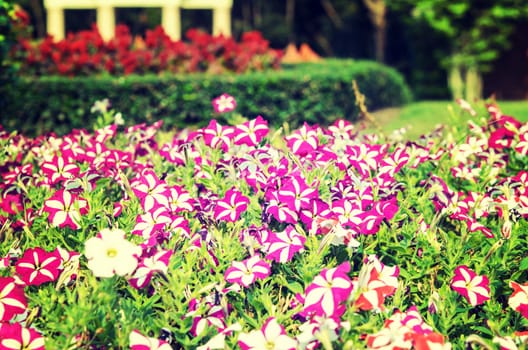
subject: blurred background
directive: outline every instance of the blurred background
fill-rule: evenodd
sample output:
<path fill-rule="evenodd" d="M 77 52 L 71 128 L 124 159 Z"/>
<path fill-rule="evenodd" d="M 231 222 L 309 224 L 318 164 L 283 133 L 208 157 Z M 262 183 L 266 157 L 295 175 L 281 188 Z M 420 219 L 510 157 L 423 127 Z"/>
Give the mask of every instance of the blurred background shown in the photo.
<path fill-rule="evenodd" d="M 447 83 L 449 68 L 453 63 L 454 51 L 465 59 L 477 60 L 482 82 L 482 91 L 484 98 L 493 94 L 499 99 L 506 100 L 511 99 L 520 100 L 528 98 L 528 5 L 525 1 L 507 0 L 428 0 L 422 1 L 398 0 L 234 0 L 232 12 L 233 35 L 238 38 L 244 31 L 259 30 L 274 48 L 286 48 L 289 43 L 300 45 L 306 42 L 319 56 L 377 60 L 395 68 L 403 74 L 411 87 L 416 99 L 445 99 L 451 96 Z M 128 25 L 133 34 L 143 35 L 146 29 L 152 29 L 161 23 L 161 9 L 151 8 L 120 8 L 116 10 L 116 22 Z M 33 38 L 43 38 L 46 33 L 46 13 L 42 0 L 19 0 L 18 4 L 30 14 Z M 191 28 L 201 28 L 211 31 L 212 10 L 182 10 L 182 33 Z M 96 10 L 66 10 L 66 31 L 89 29 L 96 20 Z"/>

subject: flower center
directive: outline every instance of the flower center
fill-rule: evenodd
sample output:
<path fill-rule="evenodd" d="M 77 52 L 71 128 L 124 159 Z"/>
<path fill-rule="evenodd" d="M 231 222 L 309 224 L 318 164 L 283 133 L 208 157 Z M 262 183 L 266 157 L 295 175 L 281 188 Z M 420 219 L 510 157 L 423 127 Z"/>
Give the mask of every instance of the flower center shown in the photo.
<path fill-rule="evenodd" d="M 110 249 L 107 249 L 106 253 L 107 257 L 112 258 L 116 257 L 118 253 L 117 249 L 113 248 L 108 248 Z"/>

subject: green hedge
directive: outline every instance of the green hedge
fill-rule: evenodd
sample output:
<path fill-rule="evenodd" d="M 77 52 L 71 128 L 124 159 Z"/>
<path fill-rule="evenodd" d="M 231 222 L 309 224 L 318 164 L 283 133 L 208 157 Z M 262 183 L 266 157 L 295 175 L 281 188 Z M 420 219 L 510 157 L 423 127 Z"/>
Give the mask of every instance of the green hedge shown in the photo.
<path fill-rule="evenodd" d="M 120 111 L 128 124 L 151 122 L 162 119 L 168 128 L 207 124 L 213 114 L 211 99 L 225 92 L 237 98 L 237 112 L 249 118 L 261 115 L 276 127 L 286 121 L 294 128 L 303 122 L 327 124 L 338 118 L 357 119 L 357 109 L 351 81 L 356 80 L 362 93 L 367 96 L 367 105 L 370 110 L 408 103 L 411 98 L 410 90 L 399 73 L 392 69 L 374 62 L 343 60 L 327 60 L 323 62 L 288 66 L 279 71 L 258 72 L 239 75 L 211 75 L 195 74 L 172 76 L 128 76 L 119 78 L 105 77 L 82 77 L 77 78 L 49 77 L 34 79 L 25 78 L 9 86 L 0 87 L 0 123 L 8 130 L 17 130 L 29 135 L 52 131 L 61 134 L 69 131 L 73 128 L 90 128 L 96 116 L 90 113 L 90 108 L 97 99 L 109 98 L 115 111 Z"/>

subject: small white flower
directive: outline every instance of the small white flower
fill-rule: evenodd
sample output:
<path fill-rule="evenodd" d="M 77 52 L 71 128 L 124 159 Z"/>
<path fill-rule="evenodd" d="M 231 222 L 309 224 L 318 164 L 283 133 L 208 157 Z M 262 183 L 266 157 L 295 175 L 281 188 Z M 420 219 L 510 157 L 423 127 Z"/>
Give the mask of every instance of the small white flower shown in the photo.
<path fill-rule="evenodd" d="M 96 277 L 111 277 L 114 275 L 122 276 L 133 273 L 138 264 L 138 258 L 141 254 L 141 248 L 126 240 L 124 231 L 119 229 L 103 229 L 96 237 L 92 237 L 85 242 L 85 255 L 88 260 L 88 268 L 93 272 Z"/>

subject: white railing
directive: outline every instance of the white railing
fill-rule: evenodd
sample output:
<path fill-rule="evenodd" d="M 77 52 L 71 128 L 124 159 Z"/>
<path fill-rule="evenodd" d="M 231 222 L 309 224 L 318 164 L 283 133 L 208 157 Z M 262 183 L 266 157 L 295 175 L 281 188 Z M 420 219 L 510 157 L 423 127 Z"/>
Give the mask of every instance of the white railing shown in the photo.
<path fill-rule="evenodd" d="M 97 25 L 102 37 L 106 40 L 110 39 L 114 36 L 115 30 L 115 13 L 114 9 L 117 7 L 126 8 L 132 8 L 157 7 L 162 9 L 162 22 L 161 24 L 165 31 L 172 39 L 177 40 L 181 39 L 181 9 L 209 9 L 213 11 L 213 35 L 223 34 L 227 36 L 231 36 L 231 10 L 233 0 L 44 0 L 44 5 L 47 11 L 47 32 L 52 35 L 57 40 L 63 39 L 65 35 L 64 12 L 65 9 L 96 9 L 97 15 Z"/>

